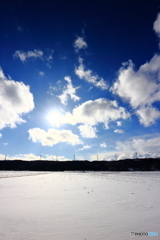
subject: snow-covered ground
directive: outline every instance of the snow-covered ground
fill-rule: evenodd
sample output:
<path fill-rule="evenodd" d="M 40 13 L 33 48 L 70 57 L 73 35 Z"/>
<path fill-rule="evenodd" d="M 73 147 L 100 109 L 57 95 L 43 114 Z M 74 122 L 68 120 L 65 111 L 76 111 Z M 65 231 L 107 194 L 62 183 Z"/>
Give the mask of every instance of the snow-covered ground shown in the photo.
<path fill-rule="evenodd" d="M 0 172 L 0 240 L 4 240 L 8 239 L 13 240 L 124 240 L 133 239 L 130 232 L 159 232 L 159 237 L 134 236 L 137 239 L 148 239 L 152 238 L 160 240 L 160 172 L 13 172 Z"/>

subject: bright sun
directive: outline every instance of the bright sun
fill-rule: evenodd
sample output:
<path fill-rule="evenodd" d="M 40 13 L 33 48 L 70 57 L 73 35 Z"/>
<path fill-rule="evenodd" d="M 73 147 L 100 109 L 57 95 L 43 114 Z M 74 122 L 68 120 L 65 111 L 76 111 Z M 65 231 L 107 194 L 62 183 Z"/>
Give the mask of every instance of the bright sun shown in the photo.
<path fill-rule="evenodd" d="M 58 111 L 50 111 L 47 115 L 46 117 L 49 123 L 52 125 L 58 126 L 60 122 L 61 117 L 61 113 Z"/>

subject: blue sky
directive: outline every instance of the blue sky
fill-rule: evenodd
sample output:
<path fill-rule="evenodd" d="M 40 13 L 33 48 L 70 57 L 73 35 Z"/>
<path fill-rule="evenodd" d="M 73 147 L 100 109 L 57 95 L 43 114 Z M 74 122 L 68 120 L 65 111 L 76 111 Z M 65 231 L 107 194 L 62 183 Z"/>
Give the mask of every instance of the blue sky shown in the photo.
<path fill-rule="evenodd" d="M 3 0 L 0 4 L 0 117 L 0 159 L 4 159 L 6 154 L 8 159 L 19 159 L 32 160 L 36 159 L 63 160 L 73 159 L 82 160 L 109 160 L 139 157 L 160 157 L 160 57 L 159 53 L 160 43 L 160 6 L 159 1 L 130 1 L 62 1 L 46 0 L 36 1 L 17 0 L 13 1 Z"/>

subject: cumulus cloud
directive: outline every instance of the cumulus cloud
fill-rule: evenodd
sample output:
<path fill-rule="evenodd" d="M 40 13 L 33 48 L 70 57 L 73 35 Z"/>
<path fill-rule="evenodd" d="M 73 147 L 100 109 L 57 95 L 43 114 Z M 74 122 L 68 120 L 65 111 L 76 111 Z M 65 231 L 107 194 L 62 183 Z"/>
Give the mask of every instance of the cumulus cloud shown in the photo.
<path fill-rule="evenodd" d="M 106 143 L 102 143 L 101 142 L 100 147 L 105 148 L 107 147 Z"/>
<path fill-rule="evenodd" d="M 80 49 L 84 49 L 88 47 L 87 43 L 86 43 L 82 37 L 77 37 L 77 38 L 74 43 L 74 47 L 77 54 L 78 53 Z"/>
<path fill-rule="evenodd" d="M 20 117 L 24 114 L 29 112 L 33 110 L 34 106 L 34 102 L 32 93 L 30 91 L 30 87 L 26 85 L 22 82 L 18 82 L 10 79 L 11 78 L 7 79 L 4 74 L 2 69 L 0 67 L 0 129 L 2 129 L 6 127 L 10 127 L 13 128 L 17 126 L 15 125 L 25 122 L 25 120 Z"/>
<path fill-rule="evenodd" d="M 117 133 L 121 134 L 124 133 L 124 130 L 120 129 L 115 129 L 114 132 Z"/>
<path fill-rule="evenodd" d="M 67 112 L 63 115 L 60 116 L 59 122 L 55 124 L 55 122 L 50 122 L 52 126 L 60 127 L 63 124 L 70 124 L 75 125 L 79 123 L 87 124 L 93 126 L 98 125 L 96 124 L 103 123 L 107 129 L 108 127 L 109 122 L 118 120 L 119 119 L 125 119 L 129 118 L 130 114 L 123 107 L 119 107 L 116 101 L 111 101 L 104 98 L 98 98 L 100 99 L 86 101 L 77 107 L 73 109 L 72 113 L 68 112 Z"/>
<path fill-rule="evenodd" d="M 39 128 L 28 129 L 29 135 L 29 139 L 30 139 L 34 142 L 39 142 L 44 146 L 52 146 L 56 144 L 61 142 L 65 142 L 73 145 L 80 144 L 82 144 L 82 142 L 79 138 L 78 135 L 73 134 L 72 131 L 68 130 L 64 130 L 50 129 L 47 131 L 44 130 Z"/>
<path fill-rule="evenodd" d="M 61 101 L 62 104 L 67 105 L 68 100 L 69 96 L 72 100 L 73 98 L 73 101 L 79 101 L 80 99 L 81 98 L 76 95 L 76 90 L 80 87 L 74 87 L 72 84 L 71 78 L 68 76 L 67 75 L 64 79 L 66 82 L 67 80 L 67 85 L 66 85 L 62 94 L 57 96 Z"/>
<path fill-rule="evenodd" d="M 133 108 L 136 108 L 140 106 L 151 105 L 153 102 L 160 101 L 160 86 L 159 82 L 160 76 L 160 57 L 159 55 L 155 55 L 151 60 L 149 63 L 146 63 L 139 68 L 138 71 L 134 70 L 134 65 L 130 60 L 128 63 L 124 64 L 122 68 L 120 68 L 118 77 L 112 88 L 111 87 L 112 92 L 117 94 L 121 97 L 129 102 Z"/>
<path fill-rule="evenodd" d="M 92 83 L 94 86 L 99 88 L 103 90 L 108 89 L 108 85 L 106 83 L 103 78 L 101 78 L 97 75 L 92 73 L 92 71 L 90 70 L 85 70 L 85 67 L 83 63 L 83 59 L 81 58 L 79 58 L 79 65 L 76 69 L 75 67 L 75 74 L 81 79 L 83 79 L 90 83 Z"/>
<path fill-rule="evenodd" d="M 147 108 L 142 108 L 136 111 L 136 113 L 138 116 L 141 124 L 142 124 L 146 127 L 150 126 L 150 125 L 155 123 L 158 118 L 160 118 L 160 111 L 159 111 L 156 109 L 152 107 L 145 107 Z"/>
<path fill-rule="evenodd" d="M 137 156 L 140 157 L 145 157 L 146 155 L 146 154 L 151 157 L 155 157 L 160 156 L 160 147 L 159 149 L 160 136 L 156 136 L 158 137 L 148 137 L 144 138 L 140 137 L 136 139 L 130 140 L 123 142 L 117 142 L 117 149 L 122 152 L 128 154 L 134 153 L 137 152 Z"/>
<path fill-rule="evenodd" d="M 23 62 L 24 62 L 29 58 L 39 58 L 43 60 L 43 51 L 35 49 L 32 51 L 25 52 L 23 51 L 17 50 L 13 56 L 16 58 L 18 58 Z"/>
<path fill-rule="evenodd" d="M 135 70 L 135 67 L 131 60 L 123 64 L 123 65 L 119 70 L 118 77 L 115 82 L 111 90 L 111 91 L 130 103 L 134 110 L 135 108 L 135 113 L 139 117 L 140 123 L 147 127 L 155 123 L 158 118 L 160 118 L 160 111 L 151 105 L 160 101 L 160 55 L 155 54 L 151 60 L 140 66 L 138 70 Z M 154 23 L 153 28 L 156 34 L 160 37 L 160 13 L 159 13 L 155 22 Z"/>
<path fill-rule="evenodd" d="M 159 115 L 158 110 L 152 108 L 152 104 L 156 102 L 160 101 L 160 56 L 156 55 L 149 61 L 151 62 L 146 63 L 140 67 L 137 71 L 134 68 L 134 64 L 130 61 L 127 63 L 123 64 L 119 71 L 118 77 L 111 89 L 112 92 L 119 95 L 120 97 L 129 102 L 133 109 L 136 109 L 135 113 L 139 116 L 141 123 L 147 126 L 155 122 Z M 147 117 L 149 112 L 153 114 L 149 121 Z"/>
<path fill-rule="evenodd" d="M 106 159 L 104 160 L 109 160 L 113 161 L 114 160 L 127 159 L 143 158 L 155 158 L 160 157 L 160 150 L 159 146 L 160 138 L 160 134 L 152 135 L 153 134 L 149 134 L 147 135 L 135 137 L 136 138 L 128 140 L 121 142 L 123 141 L 120 141 L 116 142 L 115 149 L 101 152 L 98 153 L 98 159 L 101 160 Z M 97 157 L 97 155 L 91 155 L 91 160 L 95 160 Z"/>
<path fill-rule="evenodd" d="M 97 137 L 96 133 L 97 131 L 96 127 L 94 127 L 88 124 L 86 124 L 78 126 L 81 136 L 85 138 L 96 138 Z"/>

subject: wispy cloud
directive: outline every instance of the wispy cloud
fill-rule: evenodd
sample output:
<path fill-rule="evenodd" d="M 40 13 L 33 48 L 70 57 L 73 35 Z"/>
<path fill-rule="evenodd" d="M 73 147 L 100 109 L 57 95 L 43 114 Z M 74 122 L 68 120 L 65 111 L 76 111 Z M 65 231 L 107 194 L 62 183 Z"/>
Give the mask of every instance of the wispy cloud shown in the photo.
<path fill-rule="evenodd" d="M 117 133 L 121 134 L 124 133 L 124 130 L 120 129 L 115 129 L 114 132 Z"/>
<path fill-rule="evenodd" d="M 77 38 L 74 43 L 73 46 L 74 44 L 75 52 L 78 53 L 80 49 L 84 49 L 88 47 L 87 43 L 86 43 L 82 37 L 77 37 Z"/>
<path fill-rule="evenodd" d="M 45 72 L 41 71 L 40 70 L 39 75 L 43 77 L 45 74 Z"/>
<path fill-rule="evenodd" d="M 85 145 L 81 148 L 77 150 L 80 151 L 81 151 L 91 148 L 91 146 L 87 145 Z"/>
<path fill-rule="evenodd" d="M 103 90 L 108 89 L 108 85 L 106 83 L 103 78 L 101 78 L 97 75 L 92 73 L 92 71 L 90 70 L 85 70 L 85 67 L 83 63 L 83 59 L 81 58 L 79 58 L 79 65 L 76 69 L 75 67 L 75 74 L 81 79 L 83 79 L 90 83 L 92 83 L 94 86 L 99 88 Z"/>
<path fill-rule="evenodd" d="M 23 62 L 25 62 L 27 59 L 32 58 L 41 58 L 39 59 L 43 60 L 43 51 L 35 49 L 32 51 L 25 52 L 23 51 L 17 50 L 13 56 L 13 57 L 18 58 Z"/>
<path fill-rule="evenodd" d="M 66 81 L 67 81 L 66 87 L 65 85 L 63 92 L 61 93 L 63 94 L 56 96 L 60 99 L 62 104 L 67 105 L 69 97 L 74 101 L 79 101 L 80 99 L 81 98 L 76 95 L 76 90 L 80 88 L 78 87 L 74 87 L 72 84 L 72 82 L 71 77 L 67 76 L 63 79 Z"/>
<path fill-rule="evenodd" d="M 41 50 L 33 49 L 35 50 L 26 52 L 21 50 L 18 50 L 14 53 L 13 57 L 15 58 L 19 58 L 20 60 L 20 61 L 24 62 L 30 59 L 40 59 L 45 62 L 47 67 L 51 68 L 52 67 L 51 64 L 52 63 L 54 50 L 50 49 L 48 49 L 46 54 Z"/>
<path fill-rule="evenodd" d="M 102 143 L 101 142 L 100 147 L 105 148 L 107 147 L 106 143 Z"/>
<path fill-rule="evenodd" d="M 52 68 L 52 65 L 51 65 L 53 57 L 54 50 L 52 49 L 48 49 L 48 52 L 46 57 L 45 55 L 45 59 L 47 63 L 45 64 L 50 68 Z"/>

